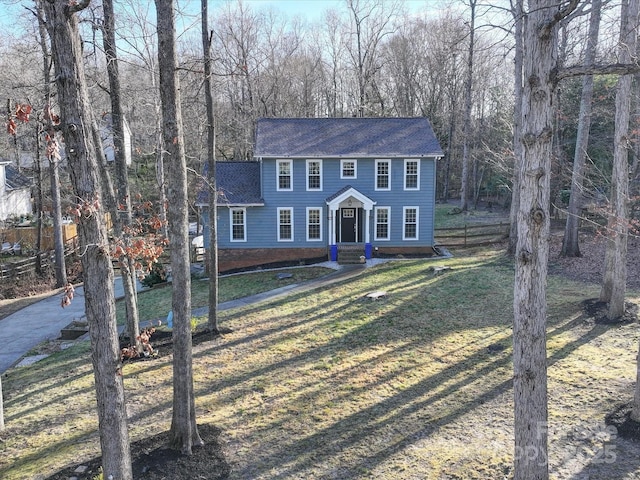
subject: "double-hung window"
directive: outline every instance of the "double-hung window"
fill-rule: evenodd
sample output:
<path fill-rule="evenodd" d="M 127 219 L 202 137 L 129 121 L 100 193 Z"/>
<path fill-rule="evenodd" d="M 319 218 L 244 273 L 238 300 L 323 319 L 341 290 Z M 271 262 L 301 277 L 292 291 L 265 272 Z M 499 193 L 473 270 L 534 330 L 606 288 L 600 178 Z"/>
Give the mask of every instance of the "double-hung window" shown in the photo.
<path fill-rule="evenodd" d="M 231 238 L 230 239 L 231 242 L 246 242 L 246 208 L 231 208 L 230 211 Z"/>
<path fill-rule="evenodd" d="M 390 240 L 390 207 L 380 207 L 375 207 L 375 240 Z"/>
<path fill-rule="evenodd" d="M 410 160 L 404 159 L 404 190 L 419 190 L 420 181 L 419 178 L 420 171 L 419 166 L 419 160 Z"/>
<path fill-rule="evenodd" d="M 341 162 L 341 179 L 357 179 L 357 160 L 352 160 L 342 159 Z"/>
<path fill-rule="evenodd" d="M 307 190 L 322 190 L 322 160 L 307 160 L 306 164 L 307 182 Z"/>
<path fill-rule="evenodd" d="M 282 207 L 277 209 L 278 213 L 278 241 L 293 241 L 293 209 L 286 207 Z"/>
<path fill-rule="evenodd" d="M 391 165 L 389 160 L 375 160 L 375 171 L 376 175 L 375 186 L 375 190 L 391 190 L 390 175 L 390 171 Z"/>
<path fill-rule="evenodd" d="M 403 208 L 403 240 L 418 240 L 418 216 L 419 208 L 417 207 L 407 206 Z"/>
<path fill-rule="evenodd" d="M 307 207 L 307 241 L 322 241 L 322 209 L 313 207 Z"/>
<path fill-rule="evenodd" d="M 293 190 L 293 164 L 292 160 L 279 160 L 276 162 L 277 168 L 277 191 L 289 191 Z"/>

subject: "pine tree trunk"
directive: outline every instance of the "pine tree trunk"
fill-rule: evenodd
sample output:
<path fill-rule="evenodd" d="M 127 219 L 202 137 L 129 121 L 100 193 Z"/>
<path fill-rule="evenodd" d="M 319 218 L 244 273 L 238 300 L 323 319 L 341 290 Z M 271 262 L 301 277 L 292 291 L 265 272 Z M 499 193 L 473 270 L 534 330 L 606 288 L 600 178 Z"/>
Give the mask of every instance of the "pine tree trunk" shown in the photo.
<path fill-rule="evenodd" d="M 174 348 L 173 371 L 173 411 L 169 445 L 188 455 L 192 453 L 192 447 L 204 444 L 198 433 L 195 415 L 195 400 L 193 382 L 192 357 L 190 277 L 186 163 L 179 93 L 179 84 L 175 43 L 174 0 L 156 0 L 158 45 L 158 58 L 163 119 L 163 142 L 167 183 L 168 217 L 168 229 L 171 252 L 172 281 L 173 341 Z"/>
<path fill-rule="evenodd" d="M 105 478 L 112 477 L 119 480 L 131 480 L 132 476 L 124 390 L 121 371 L 118 336 L 115 318 L 115 304 L 113 288 L 113 276 L 102 202 L 100 182 L 97 175 L 98 165 L 92 130 L 92 116 L 82 60 L 82 46 L 78 31 L 76 12 L 87 6 L 88 2 L 73 4 L 63 1 L 43 2 L 54 60 L 61 121 L 60 127 L 63 133 L 71 180 L 77 200 L 79 212 L 78 227 L 84 277 L 85 307 L 90 333 L 97 402 L 103 472 Z"/>

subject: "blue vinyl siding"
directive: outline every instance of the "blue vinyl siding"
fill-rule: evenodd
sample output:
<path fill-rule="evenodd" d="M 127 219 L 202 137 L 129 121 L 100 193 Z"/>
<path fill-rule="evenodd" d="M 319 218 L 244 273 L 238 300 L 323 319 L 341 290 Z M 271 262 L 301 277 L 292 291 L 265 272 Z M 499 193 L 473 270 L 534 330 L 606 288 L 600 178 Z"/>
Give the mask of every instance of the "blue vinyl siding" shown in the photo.
<path fill-rule="evenodd" d="M 391 158 L 390 191 L 375 191 L 375 158 L 357 158 L 357 178 L 341 179 L 341 158 L 322 159 L 322 191 L 307 191 L 306 158 L 293 159 L 292 191 L 276 191 L 277 175 L 276 158 L 262 160 L 262 190 L 264 206 L 246 206 L 246 234 L 246 242 L 230 242 L 230 223 L 229 207 L 222 205 L 218 206 L 218 240 L 220 248 L 261 248 L 314 247 L 330 244 L 327 199 L 346 186 L 351 186 L 374 201 L 376 205 L 390 208 L 389 240 L 380 241 L 379 246 L 408 246 L 425 245 L 430 246 L 434 245 L 435 160 L 431 158 L 420 159 L 419 190 L 404 191 L 404 158 Z M 403 210 L 405 206 L 419 206 L 418 240 L 403 241 Z M 293 208 L 293 241 L 278 241 L 278 207 Z M 321 243 L 317 240 L 307 241 L 307 207 L 319 208 L 321 212 Z M 370 218 L 370 242 L 375 245 L 375 215 L 373 211 Z"/>

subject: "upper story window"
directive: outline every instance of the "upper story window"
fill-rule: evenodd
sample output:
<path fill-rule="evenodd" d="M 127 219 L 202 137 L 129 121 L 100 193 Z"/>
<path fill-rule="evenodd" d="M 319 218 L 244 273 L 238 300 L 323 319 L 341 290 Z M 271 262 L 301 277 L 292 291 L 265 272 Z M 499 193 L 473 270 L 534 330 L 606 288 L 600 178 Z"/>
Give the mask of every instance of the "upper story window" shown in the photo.
<path fill-rule="evenodd" d="M 322 190 L 322 160 L 307 160 L 306 164 L 307 176 L 307 190 Z"/>
<path fill-rule="evenodd" d="M 293 209 L 284 207 L 286 208 L 278 208 L 278 241 L 293 241 Z"/>
<path fill-rule="evenodd" d="M 375 207 L 375 240 L 389 240 L 390 236 L 390 232 L 389 228 L 390 222 L 390 207 Z"/>
<path fill-rule="evenodd" d="M 242 208 L 231 208 L 230 211 L 231 236 L 230 240 L 233 242 L 242 242 L 246 241 L 246 209 Z"/>
<path fill-rule="evenodd" d="M 276 162 L 277 168 L 277 191 L 291 191 L 293 188 L 292 178 L 293 174 L 293 164 L 292 160 L 279 160 Z"/>
<path fill-rule="evenodd" d="M 307 207 L 307 241 L 322 241 L 322 231 L 321 227 L 322 215 L 322 209 L 313 207 Z"/>
<path fill-rule="evenodd" d="M 419 190 L 419 175 L 420 171 L 419 166 L 419 160 L 404 160 L 404 190 Z"/>
<path fill-rule="evenodd" d="M 418 240 L 418 207 L 403 207 L 403 240 Z"/>
<path fill-rule="evenodd" d="M 357 160 L 341 160 L 341 179 L 357 179 Z"/>
<path fill-rule="evenodd" d="M 390 160 L 376 160 L 375 164 L 376 176 L 375 190 L 391 190 L 390 181 Z"/>

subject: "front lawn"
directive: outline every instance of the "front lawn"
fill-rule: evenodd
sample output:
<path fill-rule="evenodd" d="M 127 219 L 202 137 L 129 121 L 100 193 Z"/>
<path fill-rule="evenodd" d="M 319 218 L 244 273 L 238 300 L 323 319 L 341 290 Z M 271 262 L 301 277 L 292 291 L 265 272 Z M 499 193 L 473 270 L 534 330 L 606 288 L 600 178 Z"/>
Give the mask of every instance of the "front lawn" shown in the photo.
<path fill-rule="evenodd" d="M 288 272 L 292 277 L 278 278 L 276 271 L 264 271 L 222 276 L 219 280 L 219 303 L 253 295 L 295 283 L 300 283 L 332 273 L 332 269 L 320 267 L 307 267 L 280 270 L 279 272 Z M 171 308 L 171 301 L 172 288 L 170 284 L 155 287 L 151 289 L 140 292 L 138 296 L 138 308 L 141 322 L 166 318 Z M 209 284 L 208 279 L 193 278 L 191 284 L 191 293 L 192 309 L 208 306 Z M 124 301 L 121 299 L 116 302 L 118 324 L 123 324 L 125 320 L 125 310 Z"/>
<path fill-rule="evenodd" d="M 492 480 L 510 478 L 513 449 L 513 419 L 511 343 L 513 264 L 497 251 L 439 261 L 397 261 L 371 268 L 356 278 L 317 291 L 295 294 L 278 301 L 221 313 L 221 325 L 233 328 L 234 332 L 194 346 L 194 376 L 198 422 L 221 428 L 220 442 L 232 471 L 229 478 L 247 480 L 346 479 L 471 479 Z M 598 461 L 604 415 L 632 397 L 638 348 L 637 324 L 598 325 L 584 313 L 582 301 L 598 295 L 598 286 L 551 275 L 548 280 L 549 418 L 552 478 L 631 479 L 640 476 L 640 445 L 614 436 L 608 448 L 615 452 L 615 462 Z M 3 379 L 7 428 L 0 443 L 0 477 L 6 480 L 39 478 L 99 454 L 92 373 L 85 343 L 28 367 L 10 370 Z M 126 365 L 124 371 L 132 440 L 144 438 L 168 429 L 171 417 L 171 365 L 166 356 Z M 438 276 L 429 267 L 444 263 L 453 268 Z M 386 290 L 386 297 L 376 300 L 366 298 L 367 292 Z M 639 302 L 638 293 L 630 292 L 629 299 Z"/>

